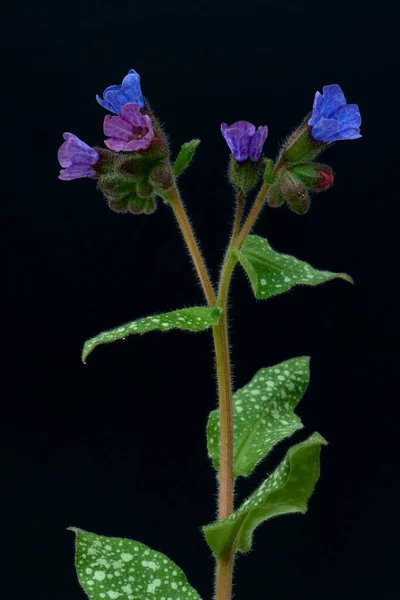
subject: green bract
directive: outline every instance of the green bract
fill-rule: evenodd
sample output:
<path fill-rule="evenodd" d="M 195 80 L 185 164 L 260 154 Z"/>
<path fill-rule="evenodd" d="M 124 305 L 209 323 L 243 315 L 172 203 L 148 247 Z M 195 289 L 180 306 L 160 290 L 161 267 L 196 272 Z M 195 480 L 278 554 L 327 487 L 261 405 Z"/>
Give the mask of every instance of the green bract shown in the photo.
<path fill-rule="evenodd" d="M 275 178 L 274 170 L 275 166 L 274 161 L 271 159 L 266 159 L 265 162 L 265 168 L 263 178 L 264 182 L 270 185 L 274 184 Z"/>
<path fill-rule="evenodd" d="M 353 284 L 352 278 L 348 274 L 316 270 L 307 263 L 298 259 L 293 256 L 279 253 L 273 250 L 267 240 L 255 235 L 250 235 L 245 242 L 240 250 L 235 250 L 234 254 L 246 272 L 248 276 L 256 298 L 263 299 L 286 292 L 296 285 L 307 285 L 314 286 L 336 278 L 341 278 Z"/>
<path fill-rule="evenodd" d="M 307 502 L 319 477 L 319 456 L 321 444 L 327 444 L 323 437 L 315 433 L 305 441 L 290 448 L 280 465 L 242 505 L 236 512 L 224 519 L 203 528 L 207 542 L 216 557 L 220 556 L 230 548 L 234 551 L 245 552 L 250 551 L 253 532 L 258 525 L 274 516 L 296 512 L 305 513 L 307 509 Z"/>
<path fill-rule="evenodd" d="M 85 362 L 89 354 L 99 345 L 112 342 L 121 339 L 125 339 L 128 335 L 145 333 L 149 331 L 167 331 L 173 329 L 178 329 L 195 332 L 203 331 L 217 324 L 222 313 L 221 309 L 215 307 L 211 308 L 207 307 L 193 307 L 141 318 L 136 320 L 122 325 L 116 328 L 103 332 L 87 341 L 84 345 L 82 353 L 82 361 Z"/>
<path fill-rule="evenodd" d="M 239 390 L 233 395 L 234 459 L 233 471 L 235 477 L 249 475 L 255 467 L 268 453 L 276 443 L 291 435 L 303 426 L 300 420 L 294 413 L 294 409 L 306 390 L 309 380 L 309 357 L 298 357 L 269 368 L 260 369 L 250 383 Z M 219 410 L 215 410 L 210 415 L 207 428 L 207 436 L 208 452 L 216 469 L 219 470 L 219 445 L 220 427 Z"/>
<path fill-rule="evenodd" d="M 179 153 L 174 163 L 173 168 L 173 173 L 175 177 L 179 176 L 188 166 L 192 160 L 195 152 L 197 148 L 200 143 L 200 139 L 194 139 L 189 142 L 183 144 Z"/>
<path fill-rule="evenodd" d="M 200 600 L 200 596 L 188 583 L 184 573 L 170 560 L 162 553 L 152 550 L 143 544 L 129 539 L 99 536 L 79 529 L 69 528 L 76 533 L 76 567 L 79 580 L 90 600 L 142 600 L 146 599 L 159 600 Z"/>

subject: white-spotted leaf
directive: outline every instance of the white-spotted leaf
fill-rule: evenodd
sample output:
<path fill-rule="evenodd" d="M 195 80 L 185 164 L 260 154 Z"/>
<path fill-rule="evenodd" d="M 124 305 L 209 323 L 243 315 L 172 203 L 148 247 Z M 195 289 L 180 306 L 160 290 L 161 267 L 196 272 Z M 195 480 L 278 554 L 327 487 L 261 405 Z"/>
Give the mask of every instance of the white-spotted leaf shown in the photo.
<path fill-rule="evenodd" d="M 234 458 L 234 476 L 248 476 L 276 443 L 291 435 L 297 430 L 302 428 L 301 420 L 295 415 L 293 411 L 305 392 L 309 381 L 309 357 L 298 357 L 284 362 L 275 366 L 259 370 L 250 383 L 237 391 L 233 396 Z M 207 427 L 207 439 L 208 453 L 216 469 L 219 470 L 219 441 L 220 433 L 219 410 L 215 410 L 210 415 Z"/>
<path fill-rule="evenodd" d="M 173 166 L 173 173 L 175 177 L 179 176 L 188 166 L 192 160 L 194 156 L 195 152 L 197 148 L 200 143 L 200 139 L 194 139 L 189 142 L 183 144 Z"/>
<path fill-rule="evenodd" d="M 263 522 L 275 516 L 292 513 L 305 513 L 307 509 L 307 504 L 319 477 L 320 468 L 319 463 L 320 446 L 327 443 L 318 433 L 314 433 L 305 441 L 290 448 L 280 465 L 242 505 L 239 509 L 227 518 L 208 525 L 203 528 L 207 542 L 216 557 L 220 556 L 229 549 L 240 552 L 248 552 L 251 548 L 252 538 L 255 528 Z"/>
<path fill-rule="evenodd" d="M 200 596 L 188 583 L 184 573 L 170 560 L 162 553 L 152 550 L 143 544 L 128 539 L 120 538 L 99 536 L 79 529 L 69 528 L 76 533 L 76 567 L 79 581 L 90 600 L 200 600 Z"/>
<path fill-rule="evenodd" d="M 198 332 L 203 331 L 217 324 L 219 320 L 222 310 L 216 307 L 192 307 L 142 318 L 136 320 L 122 325 L 116 328 L 101 333 L 85 342 L 82 353 L 82 361 L 85 363 L 88 356 L 96 346 L 125 338 L 130 335 L 144 333 L 157 330 L 162 331 L 167 331 L 173 329 L 178 329 L 187 331 Z"/>
<path fill-rule="evenodd" d="M 250 235 L 245 242 L 240 250 L 233 250 L 234 254 L 246 272 L 248 276 L 256 298 L 263 299 L 286 292 L 296 285 L 307 285 L 314 286 L 339 277 L 353 284 L 352 278 L 348 274 L 316 270 L 307 263 L 293 256 L 279 253 L 273 250 L 267 240 L 255 235 Z"/>

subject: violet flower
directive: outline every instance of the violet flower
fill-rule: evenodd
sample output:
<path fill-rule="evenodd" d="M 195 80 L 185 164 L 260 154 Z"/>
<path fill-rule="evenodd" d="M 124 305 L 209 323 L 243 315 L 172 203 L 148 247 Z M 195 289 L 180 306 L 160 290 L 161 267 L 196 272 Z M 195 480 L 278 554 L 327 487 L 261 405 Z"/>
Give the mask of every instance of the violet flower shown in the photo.
<path fill-rule="evenodd" d="M 245 121 L 238 121 L 229 126 L 225 123 L 221 123 L 221 131 L 233 155 L 237 162 L 243 162 L 249 158 L 253 162 L 257 162 L 261 155 L 262 149 L 268 134 L 268 126 L 261 126 L 256 130 L 255 126 L 249 122 Z"/>
<path fill-rule="evenodd" d="M 311 134 L 314 139 L 321 142 L 330 143 L 341 140 L 352 139 L 356 139 L 362 137 L 360 133 L 361 117 L 358 105 L 354 104 L 347 104 L 346 99 L 339 85 L 335 84 L 323 87 L 323 93 L 316 91 L 313 107 L 312 115 L 307 124 L 312 126 Z"/>
<path fill-rule="evenodd" d="M 96 171 L 91 167 L 101 159 L 99 153 L 73 134 L 67 132 L 62 135 L 65 141 L 58 150 L 57 158 L 61 166 L 65 168 L 60 171 L 59 179 L 67 181 L 80 178 L 88 177 L 92 177 L 96 175 Z"/>
<path fill-rule="evenodd" d="M 140 85 L 140 76 L 135 70 L 131 69 L 123 80 L 121 85 L 114 85 L 107 87 L 103 94 L 104 100 L 97 94 L 96 98 L 99 104 L 105 109 L 118 115 L 121 113 L 122 107 L 128 103 L 136 103 L 142 108 L 144 108 L 145 104 Z"/>
<path fill-rule="evenodd" d="M 150 116 L 141 114 L 139 104 L 130 102 L 123 106 L 121 110 L 121 116 L 113 116 L 107 115 L 104 120 L 104 134 L 110 138 L 105 141 L 105 145 L 110 149 L 116 151 L 133 151 L 144 150 L 149 147 L 154 137 L 151 120 Z"/>

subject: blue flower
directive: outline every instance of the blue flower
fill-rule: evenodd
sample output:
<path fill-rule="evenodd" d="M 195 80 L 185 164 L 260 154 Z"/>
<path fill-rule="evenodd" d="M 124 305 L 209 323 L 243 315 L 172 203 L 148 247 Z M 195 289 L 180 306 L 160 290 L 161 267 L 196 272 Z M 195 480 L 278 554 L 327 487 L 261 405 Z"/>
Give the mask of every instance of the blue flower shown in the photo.
<path fill-rule="evenodd" d="M 131 69 L 123 80 L 121 85 L 114 85 L 110 86 L 105 90 L 103 95 L 104 99 L 97 95 L 96 98 L 100 105 L 107 110 L 119 115 L 123 106 L 128 103 L 136 103 L 142 108 L 144 108 L 145 104 L 140 85 L 140 76 L 135 70 Z"/>
<path fill-rule="evenodd" d="M 354 104 L 347 104 L 346 99 L 339 85 L 335 84 L 323 87 L 323 93 L 316 91 L 313 107 L 312 115 L 307 124 L 311 126 L 311 134 L 314 139 L 321 142 L 330 143 L 341 140 L 352 139 L 356 139 L 362 137 L 360 133 L 361 117 L 358 105 Z"/>

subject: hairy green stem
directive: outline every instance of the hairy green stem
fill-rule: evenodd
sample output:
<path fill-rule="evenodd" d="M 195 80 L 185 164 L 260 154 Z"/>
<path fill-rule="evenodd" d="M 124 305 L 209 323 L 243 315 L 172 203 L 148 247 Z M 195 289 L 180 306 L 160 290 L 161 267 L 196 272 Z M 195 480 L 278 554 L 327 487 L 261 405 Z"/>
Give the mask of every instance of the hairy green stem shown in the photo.
<path fill-rule="evenodd" d="M 191 257 L 201 284 L 205 297 L 209 306 L 216 306 L 217 302 L 215 294 L 211 283 L 210 278 L 193 231 L 178 191 L 175 185 L 166 193 L 166 199 L 169 201 Z"/>
<path fill-rule="evenodd" d="M 264 183 L 261 188 L 253 205 L 234 243 L 234 248 L 240 249 L 251 230 L 256 220 L 259 215 L 270 187 L 270 184 Z"/>
<path fill-rule="evenodd" d="M 228 301 L 230 282 L 236 260 L 232 255 L 231 251 L 234 244 L 240 227 L 243 211 L 244 196 L 242 192 L 238 192 L 235 219 L 230 240 L 221 271 L 217 301 L 223 312 L 218 325 L 214 327 L 214 339 L 219 396 L 220 426 L 220 462 L 219 485 L 219 518 L 222 519 L 230 515 L 233 511 L 233 497 L 234 493 L 233 484 L 233 426 L 232 403 L 232 383 L 228 328 Z"/>
<path fill-rule="evenodd" d="M 241 247 L 252 227 L 261 209 L 270 186 L 264 183 L 247 218 L 240 230 L 243 211 L 244 194 L 239 192 L 237 198 L 236 213 L 230 242 L 226 253 L 221 271 L 217 299 L 214 293 L 209 276 L 177 189 L 176 185 L 167 192 L 166 197 L 172 208 L 194 264 L 206 298 L 209 305 L 221 307 L 223 312 L 219 324 L 213 327 L 213 332 L 218 390 L 220 418 L 220 462 L 219 485 L 219 508 L 218 512 L 220 520 L 227 517 L 234 511 L 233 440 L 232 384 L 228 329 L 228 300 L 231 278 L 237 259 L 232 255 L 232 250 Z M 232 587 L 234 552 L 230 549 L 217 560 L 215 591 L 215 600 L 232 600 Z"/>

